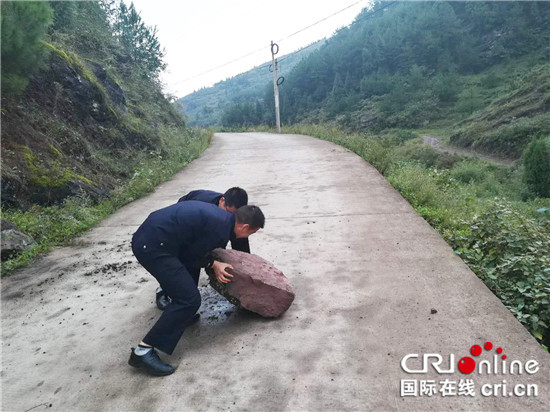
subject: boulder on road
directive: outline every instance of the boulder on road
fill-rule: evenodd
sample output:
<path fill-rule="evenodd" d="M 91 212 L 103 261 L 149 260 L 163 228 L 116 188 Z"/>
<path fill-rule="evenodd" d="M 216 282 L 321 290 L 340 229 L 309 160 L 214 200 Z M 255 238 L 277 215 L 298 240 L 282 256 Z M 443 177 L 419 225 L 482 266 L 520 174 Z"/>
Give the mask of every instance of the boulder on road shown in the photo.
<path fill-rule="evenodd" d="M 277 317 L 283 314 L 291 305 L 295 296 L 293 289 L 289 281 L 280 270 L 274 267 L 271 263 L 256 255 L 233 250 L 215 249 L 212 253 L 214 259 L 232 265 L 234 270 L 228 270 L 233 276 L 232 281 L 227 284 L 219 283 L 212 269 L 207 270 L 211 286 L 219 293 L 226 298 L 233 304 L 266 317 Z"/>

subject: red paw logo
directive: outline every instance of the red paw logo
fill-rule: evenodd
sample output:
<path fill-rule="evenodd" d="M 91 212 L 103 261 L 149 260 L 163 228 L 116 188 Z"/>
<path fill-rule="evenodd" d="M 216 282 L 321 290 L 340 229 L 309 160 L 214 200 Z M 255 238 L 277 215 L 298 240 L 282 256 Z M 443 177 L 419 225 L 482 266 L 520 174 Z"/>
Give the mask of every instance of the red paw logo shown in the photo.
<path fill-rule="evenodd" d="M 458 363 L 458 369 L 464 374 L 469 374 L 475 371 L 476 367 L 476 362 L 472 357 L 467 356 L 460 359 Z M 486 342 L 483 348 L 479 345 L 473 345 L 470 349 L 471 355 L 477 357 L 481 355 L 484 348 L 486 352 L 487 351 L 491 351 L 493 348 L 493 344 L 490 342 Z M 496 348 L 496 353 L 500 355 L 504 350 L 500 347 Z M 506 360 L 507 356 L 506 355 L 502 355 L 502 360 Z"/>

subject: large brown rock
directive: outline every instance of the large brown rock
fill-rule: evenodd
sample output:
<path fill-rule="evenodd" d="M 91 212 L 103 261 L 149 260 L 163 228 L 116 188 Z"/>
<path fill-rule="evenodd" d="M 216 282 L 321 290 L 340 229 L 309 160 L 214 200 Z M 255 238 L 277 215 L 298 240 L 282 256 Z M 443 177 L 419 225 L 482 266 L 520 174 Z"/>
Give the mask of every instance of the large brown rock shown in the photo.
<path fill-rule="evenodd" d="M 289 281 L 280 270 L 274 267 L 271 263 L 256 255 L 233 250 L 215 249 L 212 253 L 215 260 L 231 264 L 234 268 L 227 271 L 233 275 L 232 281 L 226 285 L 218 282 L 212 269 L 207 270 L 211 286 L 233 304 L 266 317 L 277 317 L 283 314 L 291 305 L 295 296 L 293 289 Z"/>

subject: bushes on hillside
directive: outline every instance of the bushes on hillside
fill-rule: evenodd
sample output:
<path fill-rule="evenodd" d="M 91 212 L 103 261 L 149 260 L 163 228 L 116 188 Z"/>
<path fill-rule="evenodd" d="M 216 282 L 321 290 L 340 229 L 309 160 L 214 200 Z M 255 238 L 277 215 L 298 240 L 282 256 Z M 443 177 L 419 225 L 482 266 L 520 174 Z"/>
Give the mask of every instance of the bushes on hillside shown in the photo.
<path fill-rule="evenodd" d="M 550 259 L 547 254 L 550 249 L 550 221 L 538 222 L 521 214 L 508 203 L 500 202 L 479 216 L 475 216 L 471 221 L 463 222 L 468 229 L 464 231 L 454 233 L 449 239 L 455 250 L 484 282 L 516 316 L 520 321 L 540 339 L 550 332 L 550 283 L 548 271 L 550 267 Z"/>
<path fill-rule="evenodd" d="M 396 154 L 401 158 L 410 160 L 414 160 L 420 164 L 425 167 L 432 167 L 436 166 L 440 153 L 435 149 L 430 146 L 415 144 L 409 144 L 401 147 L 396 150 Z"/>
<path fill-rule="evenodd" d="M 550 136 L 542 139 L 538 139 L 531 142 L 526 149 L 523 156 L 525 169 L 524 175 L 526 183 L 535 195 L 542 197 L 550 197 Z"/>
<path fill-rule="evenodd" d="M 486 170 L 480 166 L 477 162 L 467 161 L 466 162 L 462 162 L 454 167 L 451 172 L 451 176 L 455 179 L 461 183 L 467 184 L 474 183 L 481 183 L 485 178 L 486 174 Z"/>

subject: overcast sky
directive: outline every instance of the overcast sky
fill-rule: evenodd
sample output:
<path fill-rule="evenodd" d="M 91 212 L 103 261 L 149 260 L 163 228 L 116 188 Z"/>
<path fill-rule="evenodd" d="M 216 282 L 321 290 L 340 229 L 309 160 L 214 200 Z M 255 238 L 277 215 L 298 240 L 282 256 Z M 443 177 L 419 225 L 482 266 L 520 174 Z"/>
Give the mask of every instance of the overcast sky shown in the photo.
<path fill-rule="evenodd" d="M 296 50 L 322 38 L 329 37 L 339 28 L 350 24 L 358 13 L 369 4 L 369 0 L 280 0 L 271 2 L 258 0 L 134 0 L 135 5 L 145 23 L 150 26 L 157 26 L 160 43 L 166 50 L 165 60 L 168 66 L 162 79 L 166 86 L 166 91 L 174 96 L 182 97 L 194 91 L 246 71 L 271 59 L 270 46 L 271 40 L 278 41 L 280 48 L 279 57 Z M 296 32 L 349 6 L 348 9 L 298 34 L 285 38 Z M 212 71 L 206 74 L 201 74 L 252 52 L 256 52 L 243 59 Z"/>

